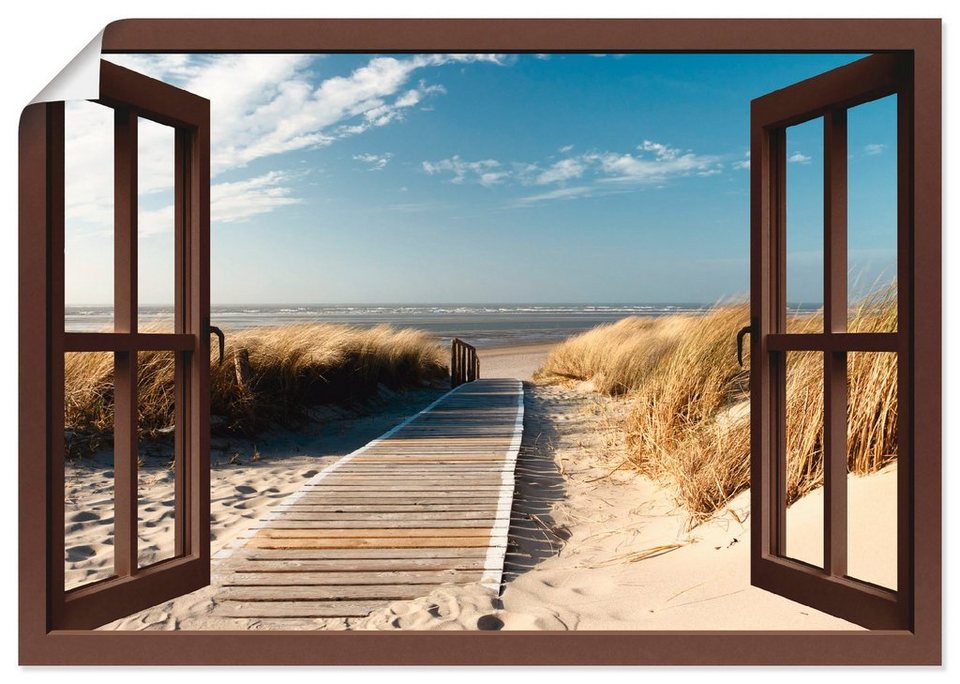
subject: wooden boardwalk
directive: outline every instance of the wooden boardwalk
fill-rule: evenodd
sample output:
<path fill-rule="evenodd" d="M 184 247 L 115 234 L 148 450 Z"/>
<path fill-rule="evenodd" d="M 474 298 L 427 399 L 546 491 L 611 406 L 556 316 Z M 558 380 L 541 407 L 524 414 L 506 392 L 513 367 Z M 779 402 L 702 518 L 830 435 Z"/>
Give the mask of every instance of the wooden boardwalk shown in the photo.
<path fill-rule="evenodd" d="M 391 431 L 321 471 L 241 537 L 214 568 L 219 586 L 216 614 L 223 617 L 276 619 L 365 616 L 390 601 L 422 597 L 441 584 L 480 583 L 494 593 L 499 592 L 512 506 L 516 460 L 522 436 L 523 394 L 521 381 L 512 379 L 484 379 L 461 385 Z"/>

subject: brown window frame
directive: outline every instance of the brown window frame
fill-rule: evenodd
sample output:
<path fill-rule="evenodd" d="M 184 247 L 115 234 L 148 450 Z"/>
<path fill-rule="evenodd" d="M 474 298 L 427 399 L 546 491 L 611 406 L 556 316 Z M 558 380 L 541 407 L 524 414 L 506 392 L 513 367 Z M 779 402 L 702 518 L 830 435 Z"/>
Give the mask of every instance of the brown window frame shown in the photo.
<path fill-rule="evenodd" d="M 24 112 L 23 132 L 32 131 L 28 142 L 40 147 L 48 165 L 44 179 L 48 286 L 45 304 L 49 332 L 46 364 L 49 381 L 49 411 L 44 464 L 32 458 L 30 468 L 43 470 L 48 484 L 43 521 L 50 521 L 43 552 L 47 565 L 44 593 L 48 607 L 45 619 L 50 629 L 89 629 L 209 584 L 209 334 L 209 278 L 208 273 L 209 103 L 204 99 L 113 64 L 101 62 L 99 104 L 112 110 L 114 118 L 114 332 L 67 332 L 64 328 L 64 103 L 34 104 Z M 64 354 L 72 352 L 108 352 L 114 355 L 114 562 L 113 576 L 66 590 L 64 584 Z M 141 568 L 138 561 L 138 447 L 137 358 L 140 351 L 167 351 L 175 353 L 174 556 Z M 174 129 L 174 330 L 171 334 L 138 332 L 137 184 L 138 174 L 138 119 L 150 119 Z"/>
<path fill-rule="evenodd" d="M 913 528 L 912 445 L 913 324 L 910 267 L 914 229 L 909 177 L 913 156 L 911 55 L 881 52 L 753 100 L 751 108 L 751 232 L 751 442 L 751 512 L 751 579 L 757 586 L 872 629 L 910 628 L 912 620 Z M 847 354 L 851 352 L 894 352 L 898 359 L 898 472 L 897 587 L 896 591 L 847 577 Z M 891 95 L 898 97 L 897 333 L 848 333 L 847 244 L 847 109 Z M 787 325 L 786 128 L 821 117 L 824 126 L 823 331 L 818 333 L 788 333 Z M 823 352 L 824 547 L 822 568 L 788 557 L 786 549 L 787 526 L 786 369 L 787 352 Z"/>
<path fill-rule="evenodd" d="M 910 253 L 913 325 L 911 358 L 912 445 L 917 455 L 911 480 L 918 534 L 914 537 L 912 586 L 913 620 L 909 628 L 865 631 L 814 632 L 792 631 L 744 632 L 549 632 L 497 633 L 109 632 L 48 629 L 43 587 L 45 514 L 35 494 L 46 490 L 45 471 L 35 463 L 49 426 L 48 303 L 50 257 L 45 237 L 51 218 L 50 194 L 46 185 L 49 151 L 33 143 L 50 123 L 49 106 L 27 108 L 21 120 L 20 213 L 20 662 L 26 664 L 76 663 L 97 664 L 678 664 L 935 664 L 941 661 L 941 32 L 940 20 L 127 20 L 108 25 L 103 36 L 103 52 L 442 52 L 447 51 L 572 52 L 731 52 L 772 51 L 865 52 L 903 51 L 912 55 L 915 111 L 913 122 L 914 156 L 910 166 L 914 233 Z"/>

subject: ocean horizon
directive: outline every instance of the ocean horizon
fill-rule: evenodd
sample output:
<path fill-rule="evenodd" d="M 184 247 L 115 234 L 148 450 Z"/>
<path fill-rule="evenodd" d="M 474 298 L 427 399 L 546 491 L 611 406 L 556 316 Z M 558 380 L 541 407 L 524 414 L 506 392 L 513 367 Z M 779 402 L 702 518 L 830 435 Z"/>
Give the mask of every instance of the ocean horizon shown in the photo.
<path fill-rule="evenodd" d="M 368 327 L 385 324 L 400 328 L 416 328 L 428 331 L 445 343 L 455 336 L 481 348 L 554 343 L 601 324 L 611 323 L 629 316 L 655 317 L 680 314 L 700 315 L 712 308 L 713 303 L 561 304 L 351 304 L 223 305 L 211 306 L 211 323 L 229 332 L 257 327 L 312 323 L 336 323 Z M 110 329 L 113 322 L 113 306 L 67 306 L 65 310 L 65 325 L 67 331 L 93 331 Z M 139 322 L 141 326 L 172 321 L 173 311 L 171 306 L 141 306 Z M 800 311 L 814 311 L 820 307 L 803 305 L 791 308 Z"/>

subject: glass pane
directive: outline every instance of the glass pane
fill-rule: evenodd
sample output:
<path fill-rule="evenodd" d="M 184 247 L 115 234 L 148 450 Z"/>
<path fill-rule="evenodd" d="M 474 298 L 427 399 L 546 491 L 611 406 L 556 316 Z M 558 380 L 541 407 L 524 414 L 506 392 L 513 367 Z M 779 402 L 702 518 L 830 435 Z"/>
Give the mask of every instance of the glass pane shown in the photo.
<path fill-rule="evenodd" d="M 174 319 L 175 267 L 174 234 L 175 130 L 141 117 L 138 124 L 138 301 L 139 308 L 138 327 L 143 332 L 172 332 Z"/>
<path fill-rule="evenodd" d="M 823 354 L 819 352 L 791 352 L 787 354 L 786 413 L 787 485 L 786 544 L 786 555 L 822 568 L 824 527 L 823 510 Z"/>
<path fill-rule="evenodd" d="M 113 454 L 113 386 L 114 358 L 112 353 L 102 352 L 66 353 L 64 358 L 65 380 L 64 406 L 65 482 L 65 590 L 113 576 L 114 497 Z"/>
<path fill-rule="evenodd" d="M 175 556 L 175 530 L 176 516 L 175 493 L 174 444 L 176 429 L 174 415 L 174 398 L 175 394 L 174 367 L 176 354 L 172 352 L 139 352 L 138 357 L 138 406 L 139 457 L 138 468 L 138 536 L 139 540 L 138 559 L 140 568 Z"/>
<path fill-rule="evenodd" d="M 892 352 L 861 353 L 848 353 L 847 371 L 848 375 L 848 576 L 893 589 L 897 586 L 897 354 Z"/>
<path fill-rule="evenodd" d="M 64 178 L 65 220 L 64 263 L 65 329 L 69 331 L 113 330 L 114 221 L 113 182 L 114 176 L 113 109 L 86 101 L 72 101 L 65 104 L 65 173 Z"/>
<path fill-rule="evenodd" d="M 787 332 L 808 332 L 822 330 L 822 317 L 813 315 L 822 307 L 824 258 L 823 247 L 823 122 L 821 117 L 786 129 L 787 160 L 786 167 L 786 294 L 788 311 Z"/>
<path fill-rule="evenodd" d="M 897 99 L 895 95 L 851 108 L 848 113 L 848 268 L 849 326 L 850 331 L 895 331 L 897 322 L 896 298 L 897 238 Z"/>

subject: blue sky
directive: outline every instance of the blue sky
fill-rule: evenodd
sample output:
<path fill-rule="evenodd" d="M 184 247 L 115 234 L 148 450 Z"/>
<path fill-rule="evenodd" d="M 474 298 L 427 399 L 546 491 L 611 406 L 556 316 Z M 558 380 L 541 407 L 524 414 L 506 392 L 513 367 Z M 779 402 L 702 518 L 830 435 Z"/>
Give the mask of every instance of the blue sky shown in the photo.
<path fill-rule="evenodd" d="M 750 99 L 857 58 L 847 55 L 553 55 L 158 55 L 114 56 L 110 59 L 212 99 L 212 303 L 477 302 L 711 302 L 748 293 L 749 105 Z M 111 299 L 110 211 L 109 121 L 95 104 L 69 107 L 67 125 L 67 304 L 105 304 Z M 895 104 L 891 98 L 850 112 L 850 239 L 853 290 L 895 274 Z M 822 129 L 814 122 L 789 131 L 788 296 L 793 303 L 820 303 Z M 162 305 L 172 298 L 172 139 L 167 128 L 146 126 L 141 136 L 141 303 Z"/>

